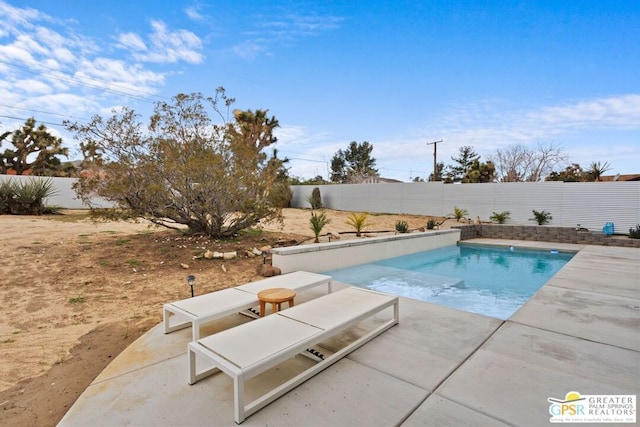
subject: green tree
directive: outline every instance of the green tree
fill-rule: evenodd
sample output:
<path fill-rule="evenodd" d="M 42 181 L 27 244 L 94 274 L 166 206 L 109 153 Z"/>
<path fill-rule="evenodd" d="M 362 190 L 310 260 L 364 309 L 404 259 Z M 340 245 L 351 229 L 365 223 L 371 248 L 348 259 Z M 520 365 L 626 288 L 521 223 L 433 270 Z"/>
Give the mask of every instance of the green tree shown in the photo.
<path fill-rule="evenodd" d="M 545 181 L 552 181 L 575 182 L 582 182 L 588 180 L 587 174 L 585 173 L 580 165 L 576 163 L 568 166 L 563 170 L 558 172 L 556 171 L 550 173 L 545 179 Z"/>
<path fill-rule="evenodd" d="M 0 156 L 0 172 L 6 174 L 8 170 L 14 170 L 18 176 L 27 173 L 34 175 L 49 176 L 66 175 L 57 156 L 63 156 L 68 157 L 68 148 L 62 147 L 62 139 L 52 135 L 44 124 L 36 127 L 36 122 L 35 118 L 28 118 L 22 127 L 12 132 L 11 143 L 14 148 L 7 148 Z M 10 133 L 4 133 L 0 139 L 1 143 Z"/>
<path fill-rule="evenodd" d="M 444 172 L 445 166 L 444 162 L 439 162 L 436 164 L 437 170 L 437 176 L 441 178 L 444 176 Z M 431 182 L 435 181 L 433 174 L 433 172 L 429 174 L 428 181 Z"/>
<path fill-rule="evenodd" d="M 290 186 L 289 171 L 287 166 L 290 160 L 286 157 L 282 159 L 278 157 L 278 151 L 275 147 L 272 152 L 272 156 L 269 158 L 267 167 L 273 169 L 276 175 L 274 183 L 269 193 L 269 196 L 273 205 L 279 207 L 290 207 L 293 194 Z"/>
<path fill-rule="evenodd" d="M 376 159 L 371 156 L 373 145 L 366 141 L 359 143 L 352 141 L 346 150 L 338 150 L 331 160 L 331 181 L 339 183 L 360 183 L 369 178 L 377 177 L 378 171 L 375 167 Z"/>
<path fill-rule="evenodd" d="M 227 97 L 223 88 L 218 88 L 214 98 L 205 98 L 199 93 L 176 95 L 171 102 L 157 103 L 147 128 L 139 120 L 139 116 L 131 109 L 125 108 L 106 119 L 96 115 L 88 124 L 64 123 L 85 146 L 97 145 L 103 154 L 102 165 L 94 164 L 80 177 L 75 189 L 81 199 L 91 205 L 93 196 L 97 195 L 113 202 L 121 209 L 133 216 L 142 217 L 163 226 L 175 229 L 184 224 L 193 232 L 216 238 L 231 236 L 240 230 L 254 225 L 263 219 L 269 220 L 281 217 L 271 193 L 276 185 L 287 180 L 282 176 L 282 164 L 275 154 L 269 159 L 264 150 L 277 141 L 272 132 L 278 125 L 278 120 L 267 117 L 267 111 L 234 110 L 233 121 L 229 121 L 229 109 L 234 100 Z M 209 114 L 215 114 L 223 123 L 213 122 Z"/>
<path fill-rule="evenodd" d="M 468 174 L 474 163 L 479 161 L 480 157 L 474 150 L 472 146 L 464 146 L 459 149 L 459 157 L 451 157 L 455 164 L 449 166 L 446 172 L 446 181 L 451 182 L 460 181 L 464 182 L 468 175 Z"/>
<path fill-rule="evenodd" d="M 489 183 L 494 181 L 495 177 L 495 167 L 491 161 L 481 162 L 476 158 L 472 164 L 466 174 L 462 181 L 464 183 Z"/>

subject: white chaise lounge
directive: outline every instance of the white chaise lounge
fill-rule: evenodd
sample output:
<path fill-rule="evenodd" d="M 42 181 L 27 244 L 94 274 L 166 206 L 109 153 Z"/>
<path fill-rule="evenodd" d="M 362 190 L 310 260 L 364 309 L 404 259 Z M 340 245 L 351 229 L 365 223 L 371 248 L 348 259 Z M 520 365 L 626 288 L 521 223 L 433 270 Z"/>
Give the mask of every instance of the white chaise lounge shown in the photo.
<path fill-rule="evenodd" d="M 190 385 L 216 372 L 222 371 L 232 377 L 234 386 L 234 420 L 239 424 L 249 416 L 270 403 L 399 322 L 399 297 L 364 289 L 351 287 L 315 299 L 288 309 L 218 333 L 188 344 Z M 378 320 L 371 326 L 372 330 L 333 354 L 318 359 L 318 363 L 248 404 L 244 403 L 244 385 L 247 380 L 301 353 L 306 355 L 309 348 L 386 309 L 392 310 L 391 319 L 379 324 Z M 209 368 L 198 373 L 195 365 L 198 360 Z"/>
<path fill-rule="evenodd" d="M 243 285 L 174 302 L 163 305 L 163 314 L 164 332 L 168 333 L 191 326 L 193 342 L 200 338 L 200 326 L 204 324 L 223 317 L 246 310 L 259 305 L 258 293 L 265 289 L 278 287 L 291 289 L 300 292 L 318 286 L 326 285 L 329 293 L 332 292 L 331 276 L 302 271 L 298 271 L 287 274 L 272 277 Z"/>

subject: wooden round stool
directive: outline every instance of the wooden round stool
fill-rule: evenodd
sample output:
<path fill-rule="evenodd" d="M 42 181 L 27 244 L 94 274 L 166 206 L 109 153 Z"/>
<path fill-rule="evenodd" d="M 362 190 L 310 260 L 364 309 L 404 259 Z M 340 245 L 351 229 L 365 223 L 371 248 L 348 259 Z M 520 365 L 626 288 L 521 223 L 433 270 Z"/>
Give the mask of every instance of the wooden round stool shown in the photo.
<path fill-rule="evenodd" d="M 296 292 L 290 289 L 284 288 L 270 288 L 259 292 L 257 295 L 260 301 L 260 316 L 263 317 L 265 313 L 265 307 L 266 303 L 272 303 L 272 312 L 274 313 L 281 310 L 281 304 L 284 302 L 288 302 L 290 307 L 294 306 L 294 299 L 296 295 Z"/>

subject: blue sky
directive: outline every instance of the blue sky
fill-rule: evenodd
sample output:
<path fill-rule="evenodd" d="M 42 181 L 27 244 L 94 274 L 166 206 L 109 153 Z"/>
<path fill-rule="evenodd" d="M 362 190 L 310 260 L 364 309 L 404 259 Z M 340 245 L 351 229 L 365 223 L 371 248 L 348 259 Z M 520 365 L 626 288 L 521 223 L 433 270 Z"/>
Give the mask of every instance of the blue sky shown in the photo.
<path fill-rule="evenodd" d="M 328 175 L 331 156 L 352 141 L 370 141 L 381 176 L 408 181 L 415 176 L 426 177 L 433 171 L 433 147 L 426 142 L 444 139 L 438 146 L 438 160 L 450 164 L 461 146 L 472 145 L 485 161 L 498 149 L 513 145 L 555 144 L 585 169 L 593 161 L 610 162 L 610 174 L 640 173 L 640 4 L 637 0 L 477 1 L 221 1 L 141 0 L 121 1 L 51 0 L 0 1 L 0 132 L 14 129 L 32 115 L 61 137 L 77 159 L 76 144 L 58 123 L 65 119 L 85 121 L 95 114 L 107 115 L 113 107 L 127 105 L 147 118 L 155 101 L 166 101 L 177 93 L 201 92 L 213 96 L 216 87 L 223 86 L 237 101 L 235 108 L 268 109 L 282 124 L 277 133 L 279 154 L 291 158 L 290 174 L 307 178 Z"/>

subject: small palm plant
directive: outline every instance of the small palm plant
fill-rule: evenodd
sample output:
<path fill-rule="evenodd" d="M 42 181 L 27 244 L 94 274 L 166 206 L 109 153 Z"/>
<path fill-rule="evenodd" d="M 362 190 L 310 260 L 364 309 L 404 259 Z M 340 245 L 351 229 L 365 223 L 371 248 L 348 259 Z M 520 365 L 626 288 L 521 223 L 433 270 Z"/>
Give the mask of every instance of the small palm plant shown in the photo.
<path fill-rule="evenodd" d="M 510 218 L 510 212 L 508 211 L 504 211 L 499 213 L 495 212 L 492 212 L 492 214 L 490 217 L 491 220 L 496 222 L 499 224 L 503 224 L 507 221 L 506 220 Z"/>
<path fill-rule="evenodd" d="M 315 237 L 314 243 L 319 243 L 319 237 L 322 230 L 326 225 L 330 223 L 330 221 L 324 212 L 317 213 L 315 212 L 311 212 L 310 224 L 311 228 L 314 233 Z"/>
<path fill-rule="evenodd" d="M 530 218 L 530 220 L 536 221 L 538 225 L 544 225 L 549 223 L 552 218 L 552 216 L 550 213 L 543 210 L 541 211 L 532 210 L 532 212 L 534 216 L 534 218 Z"/>
<path fill-rule="evenodd" d="M 454 211 L 452 215 L 458 222 L 466 216 L 468 215 L 468 211 L 464 209 L 460 209 L 460 208 L 454 206 Z"/>
<path fill-rule="evenodd" d="M 347 219 L 346 223 L 354 227 L 356 231 L 356 236 L 361 238 L 361 233 L 366 227 L 370 225 L 367 221 L 368 217 L 368 213 L 364 213 L 358 214 L 352 212 Z"/>

